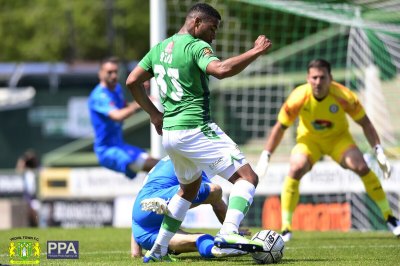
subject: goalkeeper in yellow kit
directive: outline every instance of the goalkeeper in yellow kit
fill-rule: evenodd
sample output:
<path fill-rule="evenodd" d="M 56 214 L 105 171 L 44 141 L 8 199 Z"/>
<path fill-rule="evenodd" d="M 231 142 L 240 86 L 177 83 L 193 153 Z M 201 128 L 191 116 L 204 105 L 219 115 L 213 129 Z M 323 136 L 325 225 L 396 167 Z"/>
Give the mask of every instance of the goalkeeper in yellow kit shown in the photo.
<path fill-rule="evenodd" d="M 286 129 L 294 123 L 299 116 L 299 124 L 297 130 L 296 144 L 291 153 L 289 174 L 285 179 L 281 195 L 282 223 L 282 234 L 285 241 L 289 241 L 292 235 L 291 228 L 293 214 L 299 199 L 299 185 L 301 179 L 323 155 L 328 155 L 344 168 L 351 170 L 360 176 L 368 195 L 378 206 L 389 228 L 396 236 L 400 236 L 400 223 L 393 215 L 378 177 L 367 165 L 360 150 L 356 145 L 349 131 L 346 113 L 358 124 L 362 127 L 364 134 L 370 145 L 374 148 L 377 159 L 386 179 L 390 177 L 391 167 L 383 151 L 377 132 L 365 112 L 356 95 L 344 86 L 332 80 L 331 70 L 329 62 L 321 59 L 310 61 L 308 68 L 307 83 L 298 87 L 291 93 L 279 112 L 278 118 L 268 138 L 256 168 L 256 173 L 261 177 L 265 175 L 270 157 L 280 142 Z"/>

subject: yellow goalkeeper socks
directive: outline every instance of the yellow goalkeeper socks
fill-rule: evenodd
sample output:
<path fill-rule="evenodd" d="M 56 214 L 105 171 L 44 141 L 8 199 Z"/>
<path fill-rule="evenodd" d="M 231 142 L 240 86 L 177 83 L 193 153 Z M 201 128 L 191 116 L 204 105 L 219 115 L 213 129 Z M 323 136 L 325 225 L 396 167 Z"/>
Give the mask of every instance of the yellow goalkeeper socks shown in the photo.
<path fill-rule="evenodd" d="M 391 210 L 384 191 L 383 190 L 381 184 L 379 180 L 374 172 L 370 170 L 367 174 L 361 177 L 362 181 L 364 184 L 366 191 L 369 196 L 377 205 L 380 209 L 382 213 L 385 220 L 387 220 L 388 216 L 393 214 Z"/>
<path fill-rule="evenodd" d="M 291 230 L 292 219 L 294 211 L 298 203 L 299 199 L 299 187 L 300 181 L 295 179 L 288 176 L 285 179 L 281 196 L 282 228 L 282 230 Z"/>

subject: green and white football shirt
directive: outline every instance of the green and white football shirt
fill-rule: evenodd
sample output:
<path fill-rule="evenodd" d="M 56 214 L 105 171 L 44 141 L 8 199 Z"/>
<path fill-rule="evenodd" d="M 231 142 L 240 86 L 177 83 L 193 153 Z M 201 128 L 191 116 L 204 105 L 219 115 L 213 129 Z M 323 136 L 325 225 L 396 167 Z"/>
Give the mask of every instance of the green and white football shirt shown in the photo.
<path fill-rule="evenodd" d="M 209 101 L 210 99 L 210 94 L 208 85 L 209 81 L 209 77 L 206 73 L 206 68 L 209 63 L 214 60 L 219 60 L 214 54 L 211 46 L 207 43 L 188 34 L 176 34 L 171 37 L 154 46 L 139 63 L 140 67 L 154 75 L 160 90 L 160 97 L 164 110 L 163 128 L 166 130 L 176 130 L 196 128 L 211 122 Z"/>

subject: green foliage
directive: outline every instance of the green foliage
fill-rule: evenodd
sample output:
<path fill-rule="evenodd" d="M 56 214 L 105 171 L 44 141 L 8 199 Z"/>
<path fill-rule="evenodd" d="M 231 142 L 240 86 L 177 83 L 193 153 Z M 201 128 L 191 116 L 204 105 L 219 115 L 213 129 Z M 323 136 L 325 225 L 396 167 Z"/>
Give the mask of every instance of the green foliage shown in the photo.
<path fill-rule="evenodd" d="M 149 47 L 149 1 L 129 0 L 67 0 L 0 0 L 0 35 L 1 39 L 0 46 L 0 61 L 64 61 L 87 60 L 97 60 L 108 55 L 115 55 L 127 60 L 138 59 L 146 53 Z"/>

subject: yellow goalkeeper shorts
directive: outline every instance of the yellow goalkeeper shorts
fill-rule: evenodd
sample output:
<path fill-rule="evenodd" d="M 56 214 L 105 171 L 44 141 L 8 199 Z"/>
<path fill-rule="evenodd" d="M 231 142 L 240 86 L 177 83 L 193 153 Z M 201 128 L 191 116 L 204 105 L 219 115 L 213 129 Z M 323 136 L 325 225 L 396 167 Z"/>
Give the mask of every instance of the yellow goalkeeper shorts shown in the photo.
<path fill-rule="evenodd" d="M 348 131 L 342 134 L 331 138 L 319 139 L 315 137 L 306 136 L 302 136 L 297 139 L 297 143 L 292 150 L 291 154 L 306 154 L 310 160 L 313 165 L 324 155 L 328 155 L 334 160 L 339 163 L 340 163 L 342 159 L 345 152 L 351 148 L 356 147 L 356 145 L 352 137 Z"/>

